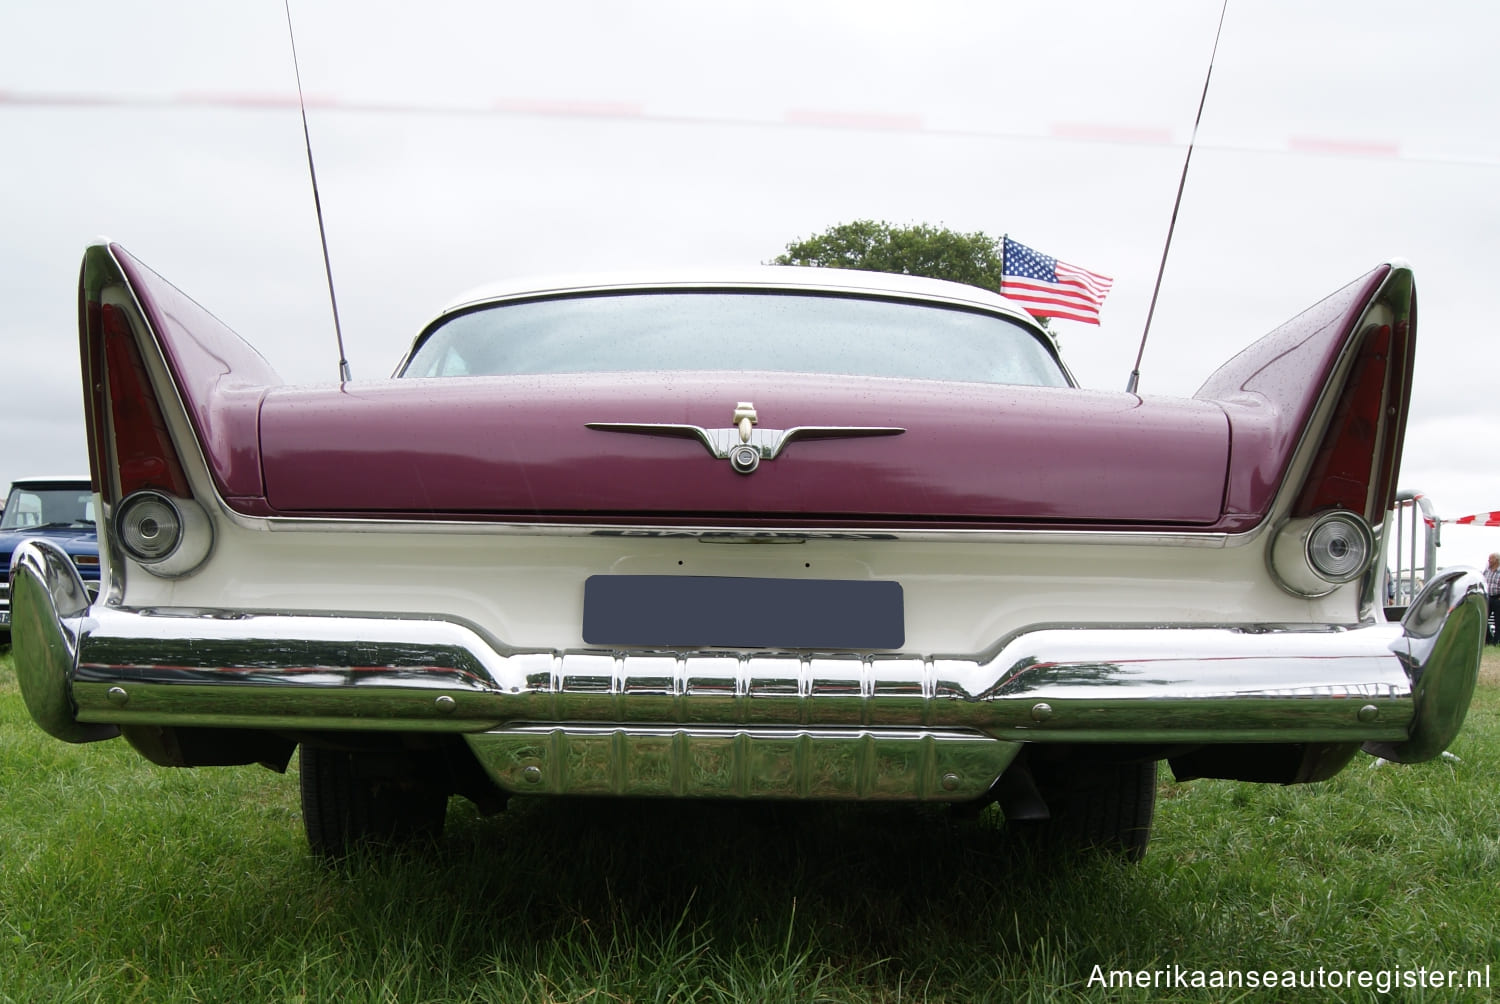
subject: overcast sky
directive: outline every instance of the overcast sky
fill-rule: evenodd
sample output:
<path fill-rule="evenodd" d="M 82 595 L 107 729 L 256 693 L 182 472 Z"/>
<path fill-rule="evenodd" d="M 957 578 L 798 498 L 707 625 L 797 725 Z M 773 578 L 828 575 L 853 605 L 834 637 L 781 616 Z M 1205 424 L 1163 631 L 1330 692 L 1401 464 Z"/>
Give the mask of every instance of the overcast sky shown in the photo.
<path fill-rule="evenodd" d="M 353 3 L 293 1 L 291 9 L 346 348 L 357 380 L 386 377 L 419 327 L 458 292 L 492 279 L 532 273 L 681 264 L 757 264 L 827 226 L 861 217 L 1003 234 L 1116 280 L 1099 327 L 1058 321 L 1066 357 L 1085 386 L 1122 390 L 1138 347 L 1221 9 L 1209 0 L 900 3 L 884 0 Z M 1500 349 L 1492 321 L 1500 229 L 1500 7 L 1468 1 L 1231 0 L 1143 367 L 1143 393 L 1187 395 L 1243 345 L 1382 261 L 1401 257 L 1415 266 L 1421 305 L 1416 384 L 1401 484 L 1430 494 L 1444 517 L 1500 508 Z M 77 268 L 84 245 L 101 235 L 117 240 L 236 329 L 291 383 L 334 380 L 337 361 L 284 10 L 280 3 L 50 1 L 0 4 L 0 429 L 0 477 L 86 470 L 75 325 Z M 1444 563 L 1477 563 L 1500 546 L 1500 531 L 1445 527 Z"/>

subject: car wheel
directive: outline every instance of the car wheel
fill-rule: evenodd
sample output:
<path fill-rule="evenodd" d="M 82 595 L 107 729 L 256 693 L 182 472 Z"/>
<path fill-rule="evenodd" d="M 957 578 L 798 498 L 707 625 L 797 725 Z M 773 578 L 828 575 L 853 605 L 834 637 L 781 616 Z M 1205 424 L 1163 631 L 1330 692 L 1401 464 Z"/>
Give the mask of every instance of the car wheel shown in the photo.
<path fill-rule="evenodd" d="M 1157 762 L 1153 760 L 1092 762 L 1073 760 L 1032 769 L 1038 789 L 1049 810 L 1050 819 L 1015 824 L 1037 847 L 1048 850 L 1087 848 L 1113 853 L 1132 863 L 1142 860 L 1147 849 L 1156 799 Z"/>
<path fill-rule="evenodd" d="M 380 754 L 349 752 L 302 744 L 299 756 L 301 802 L 305 832 L 311 852 L 327 860 L 341 859 L 360 846 L 397 847 L 440 836 L 446 815 L 447 791 L 424 778 L 409 759 Z"/>

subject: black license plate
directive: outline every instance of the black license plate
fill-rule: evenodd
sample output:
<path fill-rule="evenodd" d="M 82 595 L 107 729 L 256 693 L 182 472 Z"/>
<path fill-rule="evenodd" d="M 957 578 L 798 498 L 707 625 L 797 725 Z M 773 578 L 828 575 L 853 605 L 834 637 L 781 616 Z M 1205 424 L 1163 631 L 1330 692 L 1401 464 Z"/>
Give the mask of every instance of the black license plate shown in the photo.
<path fill-rule="evenodd" d="M 735 647 L 833 649 L 895 649 L 904 645 L 904 602 L 901 584 L 891 581 L 753 578 L 744 577 L 643 575 L 594 575 L 585 582 L 583 637 L 588 644 L 675 647 Z"/>

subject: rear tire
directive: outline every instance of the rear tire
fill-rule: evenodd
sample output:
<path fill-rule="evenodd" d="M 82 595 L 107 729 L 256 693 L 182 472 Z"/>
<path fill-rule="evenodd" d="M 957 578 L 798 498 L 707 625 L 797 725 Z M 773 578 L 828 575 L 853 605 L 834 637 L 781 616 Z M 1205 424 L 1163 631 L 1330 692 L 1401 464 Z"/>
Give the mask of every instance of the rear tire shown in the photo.
<path fill-rule="evenodd" d="M 303 744 L 299 753 L 301 801 L 305 833 L 312 853 L 326 860 L 340 860 L 360 846 L 393 848 L 440 837 L 446 814 L 448 793 L 415 770 L 415 765 L 396 758 L 394 771 L 392 756 L 327 749 Z"/>
<path fill-rule="evenodd" d="M 1069 761 L 1032 767 L 1036 783 L 1051 815 L 1047 820 L 1014 824 L 1043 850 L 1095 849 L 1114 854 L 1134 864 L 1142 860 L 1147 850 L 1156 799 L 1157 762 L 1153 760 L 1129 761 Z"/>

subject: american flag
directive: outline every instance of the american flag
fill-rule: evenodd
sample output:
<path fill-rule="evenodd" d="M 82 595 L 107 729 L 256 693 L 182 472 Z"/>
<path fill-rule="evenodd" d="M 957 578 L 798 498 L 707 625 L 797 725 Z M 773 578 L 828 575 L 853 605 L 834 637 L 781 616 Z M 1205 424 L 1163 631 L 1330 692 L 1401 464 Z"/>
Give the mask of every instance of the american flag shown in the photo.
<path fill-rule="evenodd" d="M 1039 317 L 1057 317 L 1099 325 L 1100 308 L 1113 283 L 1112 278 L 1085 270 L 1040 253 L 1005 236 L 1003 242 L 1001 294 L 1020 302 L 1033 315 Z"/>

